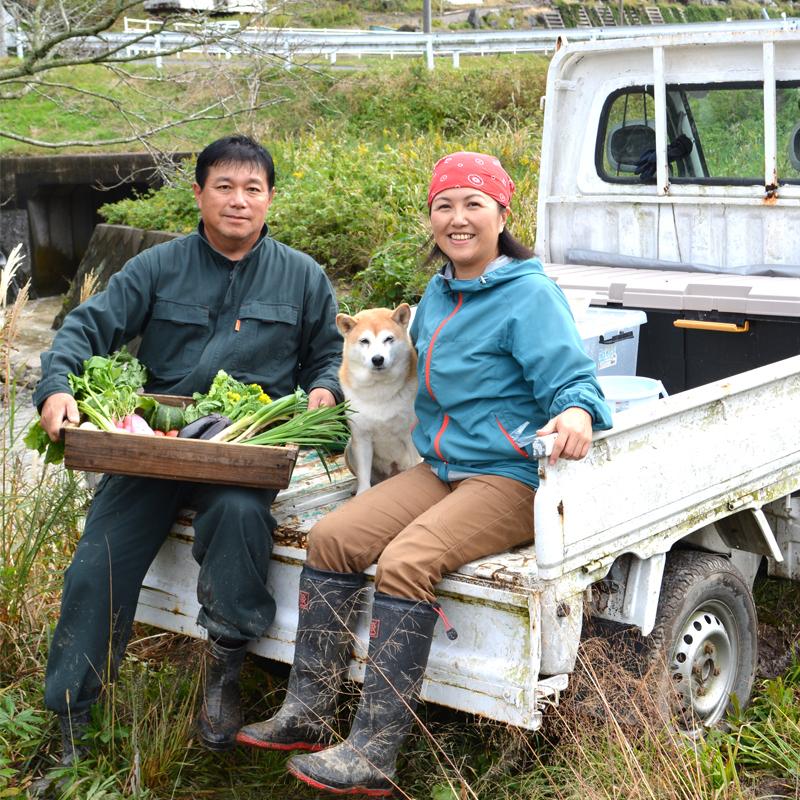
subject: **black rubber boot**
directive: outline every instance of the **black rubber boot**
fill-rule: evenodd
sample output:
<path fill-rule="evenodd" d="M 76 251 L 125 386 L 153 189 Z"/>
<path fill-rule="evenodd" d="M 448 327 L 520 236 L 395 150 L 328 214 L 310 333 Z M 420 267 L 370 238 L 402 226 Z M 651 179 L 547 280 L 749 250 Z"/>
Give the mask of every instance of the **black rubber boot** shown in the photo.
<path fill-rule="evenodd" d="M 395 785 L 396 759 L 402 743 L 410 731 L 429 653 L 437 614 L 430 603 L 403 599 L 376 593 L 373 605 L 369 652 L 362 696 L 349 737 L 340 744 L 318 753 L 292 756 L 287 765 L 289 772 L 312 787 L 338 794 L 359 794 L 376 797 L 391 795 Z"/>
<path fill-rule="evenodd" d="M 205 680 L 203 706 L 198 722 L 199 741 L 208 749 L 214 751 L 223 751 L 234 747 L 236 734 L 242 723 L 242 717 L 239 687 L 239 677 L 246 652 L 247 642 L 231 647 L 225 647 L 217 641 L 208 644 L 205 662 Z"/>
<path fill-rule="evenodd" d="M 58 720 L 61 738 L 61 754 L 57 768 L 68 767 L 81 760 L 88 754 L 89 748 L 83 741 L 88 730 L 91 718 L 90 711 L 86 710 L 69 714 L 58 714 Z M 66 781 L 65 779 L 57 779 L 47 775 L 31 784 L 29 791 L 30 798 L 47 798 L 59 796 Z"/>
<path fill-rule="evenodd" d="M 61 765 L 68 766 L 85 757 L 88 752 L 88 746 L 82 741 L 87 733 L 91 719 L 90 712 L 88 708 L 84 711 L 58 715 L 62 747 Z"/>
<path fill-rule="evenodd" d="M 337 695 L 347 668 L 352 640 L 351 625 L 365 577 L 362 573 L 337 573 L 304 566 L 300 576 L 299 614 L 294 657 L 285 699 L 279 711 L 271 719 L 244 727 L 235 738 L 239 743 L 260 748 L 279 750 L 320 750 L 332 741 L 334 732 L 331 723 L 336 705 Z"/>

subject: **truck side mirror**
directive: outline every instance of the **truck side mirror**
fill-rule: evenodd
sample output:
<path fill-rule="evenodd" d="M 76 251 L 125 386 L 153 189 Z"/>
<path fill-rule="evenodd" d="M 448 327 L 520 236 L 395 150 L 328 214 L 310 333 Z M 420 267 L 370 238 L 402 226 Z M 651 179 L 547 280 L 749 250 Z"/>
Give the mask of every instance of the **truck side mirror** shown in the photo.
<path fill-rule="evenodd" d="M 613 170 L 619 172 L 633 173 L 642 154 L 646 151 L 655 148 L 655 130 L 646 124 L 638 123 L 619 124 L 611 128 L 607 140 L 606 153 L 608 162 Z"/>
<path fill-rule="evenodd" d="M 800 172 L 800 122 L 794 128 L 789 138 L 789 142 L 788 153 L 790 162 L 793 168 L 799 172 Z"/>

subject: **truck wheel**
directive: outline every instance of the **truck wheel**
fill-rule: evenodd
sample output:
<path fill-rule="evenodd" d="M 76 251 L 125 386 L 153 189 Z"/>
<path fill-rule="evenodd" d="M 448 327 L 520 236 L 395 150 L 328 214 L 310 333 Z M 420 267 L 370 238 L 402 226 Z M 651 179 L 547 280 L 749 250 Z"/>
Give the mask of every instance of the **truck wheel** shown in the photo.
<path fill-rule="evenodd" d="M 693 736 L 701 736 L 703 729 L 721 722 L 734 695 L 742 706 L 748 702 L 752 688 L 757 660 L 757 616 L 750 588 L 736 568 L 724 556 L 691 551 L 674 551 L 668 555 L 663 578 L 655 628 L 647 640 L 649 652 L 665 667 L 659 687 L 666 697 L 665 709 L 679 730 Z"/>

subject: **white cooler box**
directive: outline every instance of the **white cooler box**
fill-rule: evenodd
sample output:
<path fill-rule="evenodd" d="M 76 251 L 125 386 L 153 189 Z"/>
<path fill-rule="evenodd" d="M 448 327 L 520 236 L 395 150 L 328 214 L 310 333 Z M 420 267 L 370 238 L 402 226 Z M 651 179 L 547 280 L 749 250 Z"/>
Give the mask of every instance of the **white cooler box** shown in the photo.
<path fill-rule="evenodd" d="M 648 320 L 644 311 L 629 309 L 616 309 L 596 307 L 589 307 L 575 320 L 586 352 L 596 363 L 598 375 L 636 375 L 636 370 L 640 326 Z"/>

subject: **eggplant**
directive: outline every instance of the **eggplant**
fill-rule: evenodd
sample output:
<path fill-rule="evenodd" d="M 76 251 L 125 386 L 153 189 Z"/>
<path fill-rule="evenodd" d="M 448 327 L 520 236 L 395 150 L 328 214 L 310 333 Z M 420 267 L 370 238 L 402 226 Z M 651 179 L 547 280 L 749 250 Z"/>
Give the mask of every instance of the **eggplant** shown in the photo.
<path fill-rule="evenodd" d="M 232 424 L 230 419 L 224 416 L 222 416 L 219 420 L 213 423 L 207 428 L 196 438 L 203 439 L 210 439 Z"/>
<path fill-rule="evenodd" d="M 209 438 L 231 424 L 231 420 L 223 415 L 217 413 L 213 413 L 202 417 L 184 426 L 178 433 L 178 438 L 187 438 L 204 439 Z M 208 433 L 212 428 L 214 428 L 214 432 Z"/>

